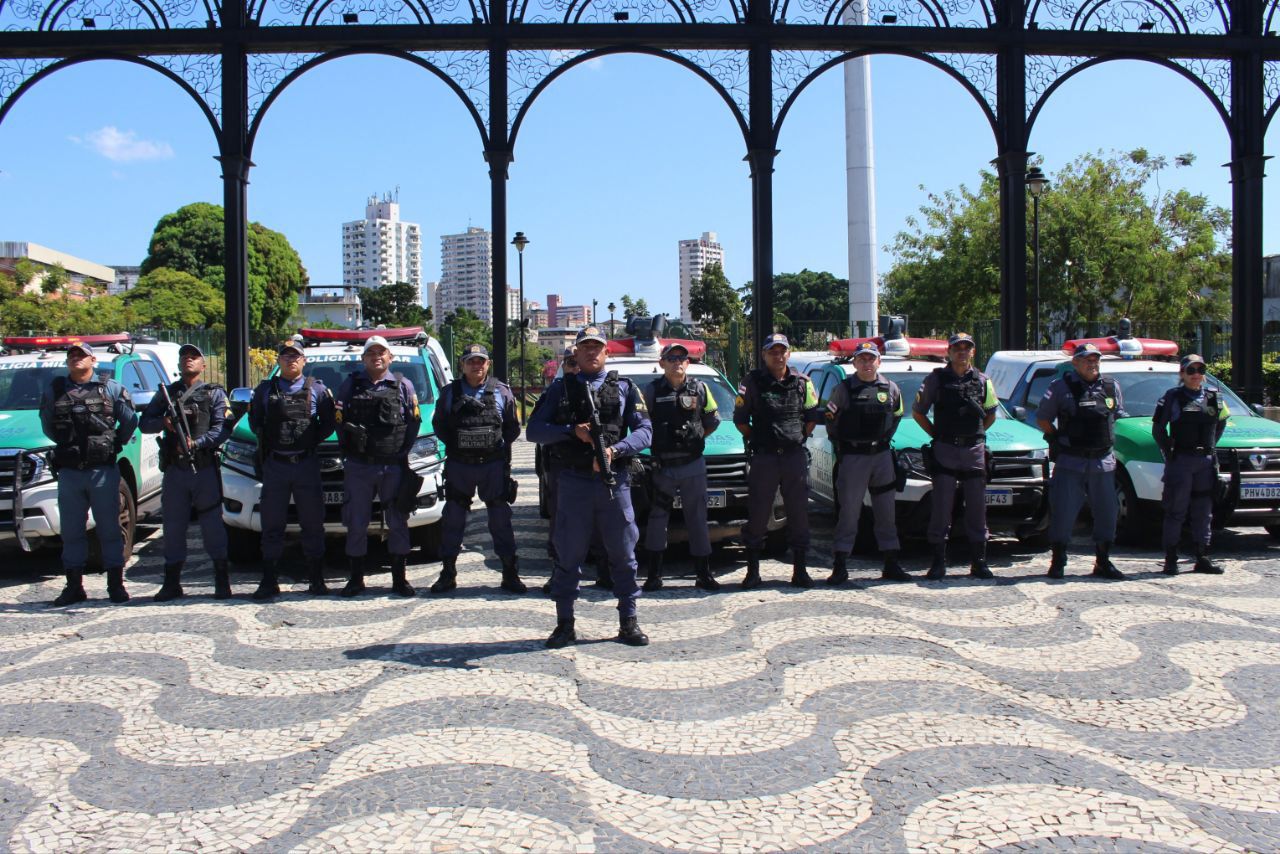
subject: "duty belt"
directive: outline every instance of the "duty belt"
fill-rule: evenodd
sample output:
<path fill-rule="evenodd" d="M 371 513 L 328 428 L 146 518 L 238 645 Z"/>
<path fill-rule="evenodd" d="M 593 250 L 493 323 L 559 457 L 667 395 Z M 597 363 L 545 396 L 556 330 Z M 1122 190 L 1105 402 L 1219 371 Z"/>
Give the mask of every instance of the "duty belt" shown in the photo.
<path fill-rule="evenodd" d="M 272 451 L 269 456 L 274 460 L 287 463 L 294 464 L 298 463 L 312 456 L 312 451 L 304 451 L 291 454 L 276 451 Z"/>
<path fill-rule="evenodd" d="M 936 438 L 935 441 L 944 444 L 960 447 L 973 447 L 985 443 L 985 434 L 981 434 L 970 436 L 959 436 L 951 438 Z"/>
<path fill-rule="evenodd" d="M 1175 453 L 1184 454 L 1193 454 L 1207 456 L 1213 455 L 1216 452 L 1214 448 L 1206 446 L 1195 446 L 1183 447 L 1175 446 L 1173 449 Z"/>
<path fill-rule="evenodd" d="M 446 459 L 467 464 L 479 465 L 486 464 L 505 459 L 505 454 L 501 451 L 496 451 L 486 454 L 471 454 L 460 452 L 453 452 L 448 454 Z"/>
<path fill-rule="evenodd" d="M 1112 447 L 1100 448 L 1075 448 L 1067 446 L 1059 446 L 1059 452 L 1069 455 L 1089 459 L 1099 459 L 1104 458 L 1112 453 Z"/>
<path fill-rule="evenodd" d="M 873 455 L 889 449 L 891 444 L 887 439 L 882 441 L 859 442 L 841 441 L 841 449 L 843 453 L 855 455 Z"/>

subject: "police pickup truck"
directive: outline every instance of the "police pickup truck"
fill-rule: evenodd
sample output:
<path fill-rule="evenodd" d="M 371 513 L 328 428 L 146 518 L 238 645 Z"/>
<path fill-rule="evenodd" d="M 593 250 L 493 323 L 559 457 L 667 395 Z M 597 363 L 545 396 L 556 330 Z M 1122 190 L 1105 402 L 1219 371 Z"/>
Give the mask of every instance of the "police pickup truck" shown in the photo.
<path fill-rule="evenodd" d="M 438 552 L 443 501 L 443 462 L 435 435 L 431 431 L 431 417 L 440 391 L 453 377 L 441 345 L 420 327 L 348 330 L 300 329 L 306 356 L 304 375 L 319 379 L 334 394 L 348 375 L 364 371 L 361 356 L 365 340 L 374 334 L 387 338 L 394 359 L 390 370 L 409 379 L 417 392 L 422 419 L 418 438 L 409 453 L 409 466 L 424 479 L 415 508 L 409 518 L 411 538 L 432 559 Z M 257 461 L 257 438 L 249 428 L 248 417 L 238 419 L 231 438 L 225 445 L 222 466 L 223 492 L 223 518 L 227 528 L 231 560 L 248 563 L 260 559 L 261 527 L 259 507 L 261 484 Z M 344 499 L 342 455 L 334 432 L 318 448 L 324 493 L 326 534 L 344 533 L 340 510 Z M 253 389 L 241 388 L 231 391 L 232 409 L 242 413 L 251 401 Z M 381 516 L 377 501 L 371 531 L 381 529 Z M 298 531 L 295 510 L 290 506 L 288 530 Z"/>
<path fill-rule="evenodd" d="M 1015 417 L 1034 426 L 1038 407 L 1048 384 L 1071 369 L 1070 354 L 1078 343 L 1094 343 L 1102 353 L 1101 373 L 1115 378 L 1121 388 L 1126 416 L 1117 420 L 1114 452 L 1118 462 L 1116 484 L 1119 513 L 1117 535 L 1123 541 L 1138 543 L 1159 533 L 1164 461 L 1152 435 L 1152 418 L 1157 403 L 1166 391 L 1178 383 L 1178 344 L 1172 341 L 1118 336 L 1067 341 L 1062 351 L 1000 351 L 993 354 L 986 369 L 1000 399 Z M 1280 540 L 1280 425 L 1260 416 L 1221 381 L 1209 374 L 1205 384 L 1217 387 L 1231 414 L 1218 447 L 1220 488 L 1215 493 L 1213 519 L 1215 527 L 1263 525 L 1272 537 Z"/>
<path fill-rule="evenodd" d="M 879 373 L 898 384 L 902 393 L 905 414 L 892 439 L 892 446 L 906 475 L 904 488 L 896 496 L 897 518 L 900 534 L 923 534 L 931 512 L 932 479 L 925 469 L 922 450 L 930 437 L 911 419 L 910 408 L 924 377 L 944 363 L 948 344 L 940 340 L 894 336 L 832 340 L 825 358 L 810 353 L 793 355 L 789 364 L 810 377 L 824 408 L 837 384 L 856 373 L 850 356 L 862 341 L 872 340 L 883 353 Z M 1022 540 L 1042 540 L 1047 527 L 1047 483 L 1049 468 L 1047 444 L 1039 432 L 1015 421 L 1001 408 L 993 425 L 987 431 L 987 448 L 991 452 L 990 477 L 986 489 L 988 527 L 993 531 L 1010 533 Z M 820 425 L 806 441 L 810 456 L 810 491 L 815 500 L 836 507 L 834 476 L 838 462 L 825 430 Z M 869 524 L 860 525 L 859 550 L 870 545 Z M 864 522 L 869 522 L 869 497 L 864 496 Z"/>
<path fill-rule="evenodd" d="M 53 444 L 42 431 L 39 416 L 40 399 L 55 377 L 67 376 L 66 349 L 79 341 L 93 346 L 97 360 L 96 374 L 99 381 L 117 380 L 130 395 L 139 412 L 165 382 L 164 370 L 155 359 L 133 350 L 133 338 L 125 333 L 107 335 L 4 337 L 4 355 L 0 356 L 0 541 L 16 542 L 25 552 L 58 542 L 60 517 L 57 500 L 57 475 L 50 463 Z M 154 439 L 136 432 L 117 458 L 121 474 L 119 508 L 126 555 L 131 553 L 138 518 L 155 505 L 161 486 L 158 446 Z M 91 548 L 96 549 L 96 538 L 90 537 Z"/>

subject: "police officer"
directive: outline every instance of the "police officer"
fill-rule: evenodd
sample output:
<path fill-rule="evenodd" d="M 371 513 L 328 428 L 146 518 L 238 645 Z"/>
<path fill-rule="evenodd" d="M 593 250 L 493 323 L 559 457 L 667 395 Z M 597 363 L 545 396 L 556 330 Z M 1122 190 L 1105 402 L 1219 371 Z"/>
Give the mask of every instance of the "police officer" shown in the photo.
<path fill-rule="evenodd" d="M 549 474 L 546 448 L 538 446 L 535 453 L 536 466 L 543 477 L 548 511 L 548 530 L 546 551 L 553 564 L 558 561 L 554 543 L 556 522 L 557 486 L 559 479 Z M 574 349 L 572 345 L 565 348 L 562 357 L 562 375 L 577 374 L 577 365 L 574 356 Z M 530 416 L 531 420 L 535 417 L 547 398 L 544 392 L 538 399 Z M 551 594 L 551 579 L 547 580 L 542 587 L 543 594 Z"/>
<path fill-rule="evenodd" d="M 446 503 L 443 511 L 441 555 L 443 563 L 441 574 L 430 590 L 434 594 L 444 594 L 456 589 L 456 562 L 461 549 L 466 520 L 473 497 L 478 493 L 487 510 L 489 532 L 503 567 L 501 589 L 522 595 L 527 589 L 518 574 L 516 544 L 512 526 L 510 462 L 511 446 L 521 431 L 512 390 L 489 374 L 491 363 L 485 346 L 472 343 L 463 349 L 461 364 L 463 375 L 443 389 L 433 417 L 432 428 L 446 447 L 445 472 Z"/>
<path fill-rule="evenodd" d="M 862 496 L 868 492 L 871 498 L 877 544 L 883 556 L 882 579 L 896 581 L 912 580 L 897 561 L 900 545 L 896 528 L 895 490 L 897 474 L 890 442 L 904 413 L 901 391 L 897 384 L 879 374 L 880 353 L 874 341 L 862 341 L 854 351 L 853 363 L 856 372 L 836 386 L 830 395 L 825 416 L 827 434 L 837 458 L 835 482 L 839 505 L 839 514 L 833 537 L 833 572 L 826 582 L 833 586 L 848 581 L 847 558 L 852 550 L 863 505 Z"/>
<path fill-rule="evenodd" d="M 985 497 L 986 455 L 985 433 L 994 421 L 998 404 L 993 384 L 973 363 L 976 352 L 975 340 L 967 333 L 957 332 L 948 339 L 948 365 L 937 368 L 924 378 L 913 406 L 913 418 L 933 440 L 927 451 L 932 457 L 933 483 L 930 520 L 926 533 L 935 553 L 926 578 L 932 580 L 945 578 L 947 565 L 946 548 L 958 485 L 963 490 L 965 509 L 965 527 L 971 550 L 970 576 L 986 579 L 994 577 L 986 563 L 987 534 Z M 932 407 L 934 415 L 932 422 L 926 417 Z"/>
<path fill-rule="evenodd" d="M 362 356 L 364 371 L 345 378 L 334 400 L 341 447 L 344 453 L 344 488 L 343 521 L 347 530 L 346 547 L 350 578 L 339 594 L 352 597 L 364 591 L 365 559 L 373 499 L 378 498 L 389 533 L 388 550 L 392 557 L 392 593 L 408 598 L 416 594 L 406 578 L 406 560 L 411 547 L 407 513 L 397 509 L 395 500 L 402 476 L 408 471 L 407 455 L 418 434 L 420 414 L 416 393 L 408 378 L 389 372 L 393 357 L 386 339 L 376 335 L 367 339 Z"/>
<path fill-rule="evenodd" d="M 92 511 L 106 575 L 108 596 L 113 603 L 123 603 L 130 599 L 123 582 L 125 555 L 119 516 L 120 473 L 115 461 L 123 446 L 129 442 L 137 426 L 138 418 L 128 392 L 115 380 L 99 381 L 95 376 L 96 358 L 90 344 L 76 343 L 67 350 L 68 377 L 56 377 L 42 395 L 39 412 L 43 432 L 54 443 L 53 462 L 57 472 L 57 493 L 63 545 L 62 561 L 68 583 L 53 604 L 61 607 L 86 600 L 82 579 L 88 554 L 87 515 Z"/>
<path fill-rule="evenodd" d="M 651 427 L 641 395 L 633 383 L 606 369 L 606 339 L 596 326 L 586 326 L 576 335 L 575 356 L 580 373 L 555 380 L 545 394 L 545 401 L 528 424 L 527 438 L 547 448 L 551 477 L 558 478 L 556 544 L 559 562 L 553 565 L 552 596 L 556 602 L 557 626 L 545 644 L 556 649 L 575 642 L 574 611 L 582 570 L 594 531 L 599 531 L 608 554 L 620 622 L 619 641 L 636 647 L 648 644 L 649 638 L 640 630 L 636 616 L 636 598 L 639 592 L 635 551 L 639 536 L 630 495 L 629 460 L 650 444 Z M 599 421 L 607 472 L 601 472 L 594 450 L 591 425 L 592 399 Z M 611 475 L 613 486 L 605 481 Z"/>
<path fill-rule="evenodd" d="M 1164 574 L 1177 575 L 1177 546 L 1184 522 L 1190 521 L 1196 556 L 1193 572 L 1221 575 L 1223 568 L 1212 562 L 1208 555 L 1211 533 L 1213 494 L 1217 481 L 1216 444 L 1224 432 L 1230 412 L 1217 387 L 1205 383 L 1205 362 L 1200 355 L 1187 355 L 1181 360 L 1179 385 L 1167 391 L 1157 405 L 1153 417 L 1152 432 L 1165 460 L 1162 501 L 1163 511 L 1163 543 L 1165 550 Z"/>
<path fill-rule="evenodd" d="M 642 589 L 647 592 L 661 589 L 663 554 L 666 548 L 669 517 L 676 496 L 680 496 L 689 539 L 690 553 L 694 559 L 697 587 L 709 591 L 718 590 L 720 586 L 708 568 L 711 549 L 707 519 L 707 475 L 704 455 L 705 438 L 718 428 L 720 421 L 717 404 L 708 387 L 696 378 L 686 376 L 690 353 L 683 344 L 672 342 L 661 348 L 660 361 L 664 374 L 641 390 L 653 425 L 651 456 L 654 466 L 651 478 L 653 498 L 647 523 L 645 540 L 647 577 Z"/>
<path fill-rule="evenodd" d="M 1115 419 L 1125 416 L 1120 386 L 1113 378 L 1101 376 L 1101 354 L 1093 343 L 1078 344 L 1073 353 L 1072 370 L 1051 383 L 1044 394 L 1037 410 L 1037 423 L 1053 451 L 1054 465 L 1050 486 L 1050 539 L 1052 554 L 1048 577 L 1063 578 L 1071 532 L 1082 505 L 1087 499 L 1093 521 L 1093 534 L 1096 556 L 1093 575 L 1113 580 L 1124 580 L 1125 576 L 1112 563 L 1109 556 L 1116 529 L 1115 459 L 1112 450 L 1115 438 Z"/>
<path fill-rule="evenodd" d="M 301 341 L 287 340 L 278 349 L 276 376 L 261 382 L 255 390 L 248 412 L 249 426 L 259 440 L 262 480 L 261 507 L 263 576 L 252 598 L 265 601 L 281 593 L 278 582 L 289 504 L 292 496 L 302 536 L 302 546 L 308 569 L 309 583 L 308 594 L 328 595 L 324 577 L 324 492 L 317 446 L 335 431 L 335 401 L 321 379 L 303 376 L 307 359 Z"/>
<path fill-rule="evenodd" d="M 184 596 L 180 577 L 187 554 L 186 530 L 193 511 L 199 521 L 204 549 L 213 560 L 216 599 L 225 599 L 231 596 L 227 557 L 227 537 L 221 514 L 222 490 L 217 449 L 231 436 L 230 406 L 222 386 L 204 383 L 205 358 L 198 346 L 188 343 L 179 348 L 180 378 L 155 394 L 141 416 L 140 431 L 149 434 L 160 433 L 160 464 L 163 471 L 162 500 L 164 548 L 164 582 L 154 598 L 159 603 Z"/>
<path fill-rule="evenodd" d="M 739 387 L 733 416 L 734 424 L 746 439 L 751 458 L 748 482 L 749 496 L 748 519 L 741 538 L 747 550 L 748 568 L 741 586 L 746 590 L 760 586 L 759 561 L 773 507 L 774 498 L 780 487 L 785 508 L 793 562 L 792 586 L 810 588 L 813 583 L 806 570 L 806 552 L 810 542 L 808 511 L 808 454 L 803 444 L 821 416 L 816 393 L 809 378 L 788 367 L 789 343 L 785 335 L 772 333 L 763 343 L 764 366 L 750 372 Z"/>

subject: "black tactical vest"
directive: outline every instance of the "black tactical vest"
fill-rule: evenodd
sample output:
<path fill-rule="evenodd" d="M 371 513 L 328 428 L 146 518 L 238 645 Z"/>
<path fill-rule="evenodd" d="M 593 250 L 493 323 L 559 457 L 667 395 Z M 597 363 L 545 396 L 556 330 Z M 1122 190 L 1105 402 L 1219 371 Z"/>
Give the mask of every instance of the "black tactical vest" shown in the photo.
<path fill-rule="evenodd" d="M 651 383 L 652 401 L 650 412 L 653 434 L 651 450 L 653 457 L 663 465 L 674 466 L 691 462 L 703 454 L 705 447 L 705 437 L 702 425 L 702 417 L 706 394 L 711 393 L 696 378 L 687 378 L 679 390 L 673 389 L 664 376 Z"/>
<path fill-rule="evenodd" d="M 496 458 L 496 453 L 502 445 L 502 428 L 503 418 L 499 403 L 500 398 L 495 380 L 491 377 L 486 380 L 482 394 L 477 397 L 471 397 L 464 393 L 463 380 L 455 379 L 452 384 L 449 423 L 456 437 L 456 446 L 448 450 L 464 460 L 487 461 Z"/>
<path fill-rule="evenodd" d="M 869 383 L 852 376 L 843 380 L 849 399 L 847 406 L 839 413 L 836 425 L 836 432 L 840 442 L 864 446 L 870 443 L 882 443 L 886 445 L 894 432 L 895 424 L 895 414 L 900 402 L 889 381 L 880 377 Z"/>
<path fill-rule="evenodd" d="M 1069 374 L 1063 377 L 1073 399 L 1073 405 L 1060 411 L 1060 426 L 1059 435 L 1065 437 L 1069 443 L 1060 447 L 1063 452 L 1094 457 L 1103 456 L 1113 447 L 1115 438 L 1115 404 L 1117 389 L 1115 381 L 1109 377 L 1102 377 L 1100 381 L 1089 386 L 1076 376 Z"/>
<path fill-rule="evenodd" d="M 620 380 L 615 371 L 609 371 L 601 385 L 595 392 L 596 405 L 601 422 L 604 446 L 612 446 L 622 439 L 624 429 L 625 391 L 629 390 L 629 385 L 624 389 L 625 380 Z M 552 422 L 566 426 L 586 423 L 589 419 L 589 405 L 586 395 L 587 381 L 578 374 L 561 378 L 564 390 Z M 572 436 L 569 440 L 557 442 L 548 446 L 551 459 L 554 465 L 579 471 L 591 472 L 594 459 L 592 446 Z"/>
<path fill-rule="evenodd" d="M 175 405 L 180 411 L 192 439 L 198 439 L 209 431 L 211 420 L 213 397 L 213 390 L 222 387 L 201 383 L 189 389 L 184 383 L 180 381 L 168 385 L 169 394 Z M 178 459 L 177 434 L 166 430 L 161 435 L 162 468 L 166 469 Z M 197 467 L 204 468 L 217 463 L 217 451 L 213 449 L 202 449 L 194 452 L 194 457 Z"/>
<path fill-rule="evenodd" d="M 940 381 L 937 399 L 934 404 L 934 427 L 939 439 L 948 442 L 960 438 L 985 437 L 985 419 L 986 377 L 974 368 L 958 376 L 949 365 L 934 369 L 933 373 Z"/>
<path fill-rule="evenodd" d="M 107 394 L 105 384 L 93 381 L 74 387 L 67 378 L 59 376 L 53 380 L 53 428 L 55 436 L 54 463 L 59 466 L 73 468 L 113 464 L 116 458 L 115 433 L 117 425 L 111 400 Z"/>
<path fill-rule="evenodd" d="M 394 383 L 374 385 L 365 374 L 357 375 L 353 381 L 353 394 L 344 407 L 343 422 L 359 425 L 367 430 L 367 441 L 362 455 L 377 458 L 387 459 L 397 457 L 401 454 L 407 432 L 407 422 L 404 415 L 405 400 L 401 390 L 402 375 L 393 373 Z"/>
<path fill-rule="evenodd" d="M 1170 434 L 1174 449 L 1180 451 L 1197 451 L 1201 453 L 1211 453 L 1216 446 L 1217 430 L 1220 414 L 1219 398 L 1216 390 L 1206 387 L 1203 398 L 1192 398 L 1189 389 L 1180 387 L 1167 397 Z"/>
<path fill-rule="evenodd" d="M 751 448 L 756 451 L 782 451 L 803 445 L 805 438 L 804 428 L 805 378 L 788 370 L 782 381 L 776 380 L 766 369 L 755 369 L 749 375 L 748 381 L 754 383 L 757 392 L 758 408 L 752 413 Z"/>
<path fill-rule="evenodd" d="M 323 438 L 318 435 L 318 426 L 312 412 L 312 398 L 314 379 L 306 376 L 300 389 L 292 393 L 283 391 L 278 376 L 268 381 L 266 396 L 263 436 L 268 451 L 284 453 L 305 453 L 314 450 Z"/>

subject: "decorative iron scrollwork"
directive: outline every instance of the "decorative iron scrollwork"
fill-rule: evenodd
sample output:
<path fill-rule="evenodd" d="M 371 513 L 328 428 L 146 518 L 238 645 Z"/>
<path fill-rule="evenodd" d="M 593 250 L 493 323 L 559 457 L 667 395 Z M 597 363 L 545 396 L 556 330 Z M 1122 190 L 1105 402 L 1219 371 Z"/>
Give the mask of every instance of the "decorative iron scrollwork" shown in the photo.
<path fill-rule="evenodd" d="M 705 72 L 723 88 L 740 114 L 740 121 L 745 121 L 750 114 L 748 51 L 743 50 L 674 50 L 669 53 L 681 57 Z"/>
<path fill-rule="evenodd" d="M 52 59 L 24 59 L 0 58 L 0 115 L 6 114 L 10 106 L 10 100 L 22 86 L 56 61 Z"/>
<path fill-rule="evenodd" d="M 963 80 L 967 82 L 986 109 L 989 120 L 994 120 L 997 112 L 996 57 L 990 54 L 954 53 L 929 53 L 928 56 L 949 67 Z"/>
<path fill-rule="evenodd" d="M 1043 102 L 1048 90 L 1081 64 L 1091 61 L 1092 57 L 1082 56 L 1028 55 L 1025 61 L 1026 115 L 1030 120 Z"/>
<path fill-rule="evenodd" d="M 250 19 L 261 22 L 262 26 L 339 26 L 356 24 L 363 25 L 410 25 L 478 23 L 488 22 L 488 7 L 478 0 L 252 0 L 249 10 Z"/>
<path fill-rule="evenodd" d="M 1028 7 L 1027 23 L 1031 28 L 1174 34 L 1224 34 L 1230 31 L 1231 12 L 1227 0 L 1033 0 Z"/>
<path fill-rule="evenodd" d="M 294 53 L 292 54 L 250 54 L 247 59 L 248 71 L 248 127 L 256 128 L 258 114 L 277 88 L 295 71 L 321 55 L 317 53 Z"/>
<path fill-rule="evenodd" d="M 221 122 L 221 58 L 217 55 L 187 54 L 189 55 L 150 55 L 145 58 L 163 66 L 187 83 L 215 118 Z"/>
<path fill-rule="evenodd" d="M 833 0 L 774 0 L 773 17 L 778 23 L 803 24 L 899 25 L 921 27 L 988 27 L 995 21 L 994 12 L 990 0 Z"/>
<path fill-rule="evenodd" d="M 1229 60 L 1221 59 L 1174 59 L 1173 62 L 1187 70 L 1209 90 L 1217 100 L 1217 105 L 1224 116 L 1229 115 L 1231 110 L 1231 64 Z"/>
<path fill-rule="evenodd" d="M 210 0 L 52 0 L 0 0 L 0 29 L 52 31 L 85 30 L 91 31 L 124 30 L 150 30 L 217 26 L 220 19 L 216 7 Z"/>
<path fill-rule="evenodd" d="M 475 116 L 482 128 L 487 128 L 489 113 L 489 61 L 487 52 L 480 50 L 461 51 L 412 52 L 412 55 L 433 66 L 450 79 L 465 96 L 465 103 Z"/>
<path fill-rule="evenodd" d="M 583 55 L 586 51 L 576 50 L 513 50 L 508 53 L 508 87 L 507 130 L 510 131 L 531 98 L 541 85 L 558 70 L 567 66 Z"/>
<path fill-rule="evenodd" d="M 512 20 L 530 23 L 677 23 L 742 22 L 746 15 L 746 0 L 531 0 L 514 0 L 510 6 Z"/>
<path fill-rule="evenodd" d="M 1266 61 L 1264 65 L 1264 115 L 1269 121 L 1280 106 L 1280 61 Z"/>
<path fill-rule="evenodd" d="M 777 50 L 772 55 L 773 109 L 776 123 L 793 96 L 814 77 L 817 71 L 842 55 L 841 51 L 819 51 Z"/>

